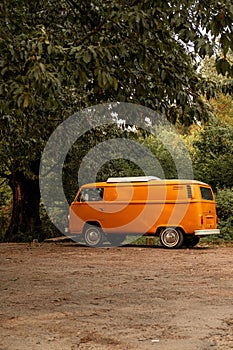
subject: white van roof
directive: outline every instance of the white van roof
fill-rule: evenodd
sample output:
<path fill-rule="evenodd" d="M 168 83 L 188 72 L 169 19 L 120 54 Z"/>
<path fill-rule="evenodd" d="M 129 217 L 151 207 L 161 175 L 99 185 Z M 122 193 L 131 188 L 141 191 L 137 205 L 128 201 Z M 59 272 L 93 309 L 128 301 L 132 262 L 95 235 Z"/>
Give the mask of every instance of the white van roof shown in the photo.
<path fill-rule="evenodd" d="M 107 183 L 114 183 L 131 182 L 147 182 L 153 180 L 161 180 L 160 178 L 153 176 L 138 176 L 136 177 L 112 177 L 107 179 Z"/>

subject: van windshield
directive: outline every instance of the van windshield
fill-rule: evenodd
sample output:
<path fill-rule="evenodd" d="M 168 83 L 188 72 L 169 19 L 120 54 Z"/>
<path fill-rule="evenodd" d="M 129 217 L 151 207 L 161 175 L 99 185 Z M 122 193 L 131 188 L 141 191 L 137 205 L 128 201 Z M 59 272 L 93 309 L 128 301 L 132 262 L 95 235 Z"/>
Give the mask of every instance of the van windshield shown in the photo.
<path fill-rule="evenodd" d="M 213 200 L 213 195 L 211 189 L 206 187 L 200 187 L 202 198 L 204 200 Z"/>

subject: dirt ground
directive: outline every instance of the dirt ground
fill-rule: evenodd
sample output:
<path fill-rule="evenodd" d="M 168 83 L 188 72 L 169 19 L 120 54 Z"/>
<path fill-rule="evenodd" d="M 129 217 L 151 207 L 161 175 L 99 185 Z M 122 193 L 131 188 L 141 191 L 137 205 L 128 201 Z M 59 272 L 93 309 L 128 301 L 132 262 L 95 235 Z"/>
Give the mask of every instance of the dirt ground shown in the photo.
<path fill-rule="evenodd" d="M 193 249 L 167 250 L 156 246 L 88 248 L 77 244 L 44 243 L 42 244 L 0 244 L 0 350 L 64 350 L 89 349 L 108 350 L 112 349 L 171 350 L 224 350 L 233 348 L 233 247 L 208 247 L 200 245 Z"/>

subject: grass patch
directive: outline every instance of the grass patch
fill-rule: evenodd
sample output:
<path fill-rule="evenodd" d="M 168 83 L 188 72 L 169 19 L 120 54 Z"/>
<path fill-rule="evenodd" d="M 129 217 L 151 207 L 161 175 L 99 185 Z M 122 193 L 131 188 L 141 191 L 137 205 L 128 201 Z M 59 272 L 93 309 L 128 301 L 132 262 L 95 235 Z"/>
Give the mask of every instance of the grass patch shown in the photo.
<path fill-rule="evenodd" d="M 128 235 L 125 240 L 124 242 L 124 246 L 126 244 L 136 245 L 135 246 L 147 245 L 149 244 L 147 242 L 149 237 L 151 240 L 149 245 L 158 245 L 159 243 L 159 237 L 147 236 L 134 236 Z"/>

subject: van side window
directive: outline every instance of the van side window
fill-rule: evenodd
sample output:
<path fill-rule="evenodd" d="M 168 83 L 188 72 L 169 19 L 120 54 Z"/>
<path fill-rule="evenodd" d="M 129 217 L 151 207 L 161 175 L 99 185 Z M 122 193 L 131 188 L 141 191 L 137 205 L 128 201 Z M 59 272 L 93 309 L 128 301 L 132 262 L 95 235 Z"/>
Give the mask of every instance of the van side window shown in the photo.
<path fill-rule="evenodd" d="M 187 185 L 187 192 L 188 198 L 192 198 L 192 190 L 190 185 Z"/>
<path fill-rule="evenodd" d="M 200 187 L 202 198 L 204 200 L 213 200 L 213 197 L 211 189 L 206 187 Z"/>
<path fill-rule="evenodd" d="M 97 201 L 101 201 L 103 200 L 103 196 L 104 190 L 103 188 L 84 188 L 81 192 L 78 198 L 78 201 L 81 202 Z"/>

